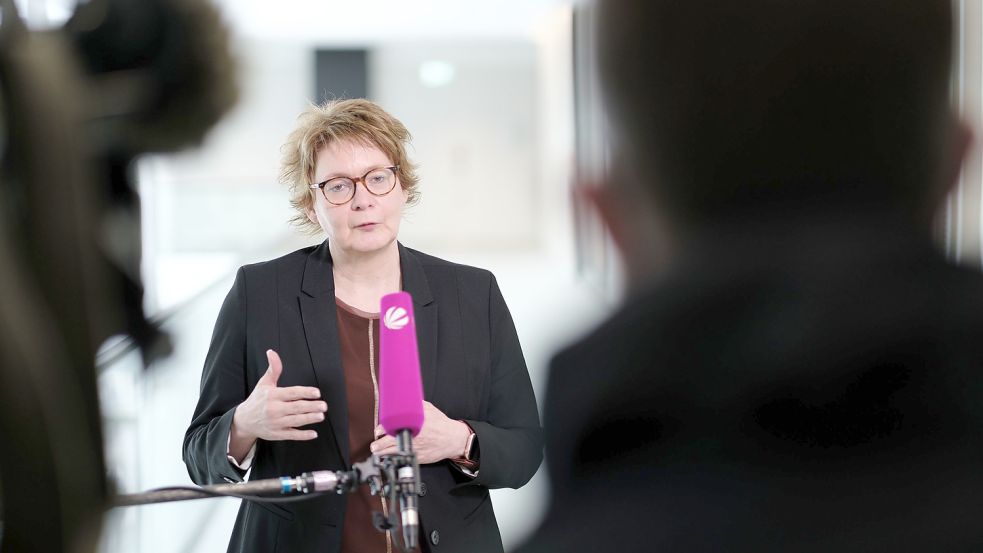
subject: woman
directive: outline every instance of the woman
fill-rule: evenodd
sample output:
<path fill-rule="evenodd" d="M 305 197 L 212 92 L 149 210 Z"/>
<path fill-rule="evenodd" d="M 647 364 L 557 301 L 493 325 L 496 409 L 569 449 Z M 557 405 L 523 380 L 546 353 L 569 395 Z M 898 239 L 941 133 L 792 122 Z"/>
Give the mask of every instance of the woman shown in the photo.
<path fill-rule="evenodd" d="M 413 296 L 425 401 L 425 423 L 413 443 L 421 465 L 421 548 L 425 551 L 503 551 L 488 489 L 521 486 L 531 478 L 541 462 L 541 430 L 534 395 L 511 317 L 493 276 L 488 271 L 451 263 L 405 247 L 396 241 L 403 209 L 418 198 L 416 169 L 404 151 L 410 135 L 402 124 L 372 102 L 346 99 L 308 108 L 284 148 L 282 179 L 289 186 L 298 222 L 328 235 L 323 244 L 240 269 L 218 317 L 202 375 L 200 399 L 184 442 L 184 458 L 192 479 L 199 484 L 241 481 L 249 468 L 251 480 L 298 474 L 309 470 L 343 470 L 375 453 L 395 452 L 393 440 L 378 429 L 378 313 L 381 295 L 404 289 Z M 391 507 L 363 487 L 357 493 L 284 504 L 242 503 L 228 551 L 247 552 L 395 551 L 392 536 L 372 528 L 372 511 L 385 512 Z"/>

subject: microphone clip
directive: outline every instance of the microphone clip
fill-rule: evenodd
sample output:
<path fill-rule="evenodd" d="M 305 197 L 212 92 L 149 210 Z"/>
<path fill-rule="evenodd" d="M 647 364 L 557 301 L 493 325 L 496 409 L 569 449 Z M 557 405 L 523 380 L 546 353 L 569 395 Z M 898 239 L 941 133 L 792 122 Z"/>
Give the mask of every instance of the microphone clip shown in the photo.
<path fill-rule="evenodd" d="M 359 475 L 359 481 L 368 484 L 371 495 L 387 497 L 389 507 L 386 513 L 373 512 L 373 524 L 379 531 L 394 531 L 402 525 L 397 517 L 397 506 L 403 519 L 402 524 L 404 532 L 392 532 L 400 535 L 400 539 L 395 540 L 400 549 L 407 553 L 415 548 L 418 540 L 418 526 L 417 499 L 419 492 L 419 467 L 417 458 L 412 449 L 411 434 L 407 431 L 401 431 L 397 436 L 398 452 L 381 456 L 373 455 L 369 458 L 352 466 L 353 470 Z"/>

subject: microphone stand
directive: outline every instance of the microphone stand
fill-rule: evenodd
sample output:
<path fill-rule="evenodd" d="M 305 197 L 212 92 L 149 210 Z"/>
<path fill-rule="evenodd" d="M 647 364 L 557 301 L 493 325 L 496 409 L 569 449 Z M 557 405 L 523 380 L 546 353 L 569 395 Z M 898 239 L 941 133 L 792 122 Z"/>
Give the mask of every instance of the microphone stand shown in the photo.
<path fill-rule="evenodd" d="M 419 481 L 419 468 L 416 456 L 412 448 L 412 434 L 410 430 L 399 430 L 396 437 L 397 441 L 398 453 L 394 456 L 400 463 L 396 468 L 396 478 L 392 487 L 396 489 L 394 494 L 398 496 L 399 507 L 402 519 L 402 550 L 408 551 L 417 546 L 419 534 L 418 496 L 420 488 Z"/>
<path fill-rule="evenodd" d="M 384 495 L 388 497 L 389 504 L 394 506 L 399 505 L 401 521 L 397 519 L 395 509 L 389 509 L 388 517 L 378 512 L 373 512 L 373 525 L 381 531 L 393 531 L 399 526 L 403 527 L 396 544 L 401 550 L 408 553 L 417 546 L 419 537 L 418 495 L 419 491 L 419 465 L 412 447 L 412 434 L 410 430 L 401 430 L 396 434 L 398 452 L 380 457 L 373 455 L 374 469 L 377 473 L 374 478 L 369 478 L 368 482 L 372 495 Z"/>
<path fill-rule="evenodd" d="M 253 502 L 282 503 L 304 500 L 328 493 L 343 494 L 354 492 L 360 485 L 368 485 L 371 495 L 387 495 L 390 505 L 398 505 L 402 516 L 402 533 L 396 543 L 402 551 L 407 553 L 417 546 L 419 527 L 417 501 L 419 486 L 417 458 L 412 450 L 410 430 L 403 430 L 397 435 L 398 453 L 381 456 L 374 455 L 363 461 L 353 464 L 351 471 L 320 471 L 306 472 L 299 476 L 274 478 L 245 482 L 198 486 L 168 486 L 140 493 L 120 495 L 113 498 L 111 507 L 122 507 L 218 497 L 234 497 Z M 401 525 L 393 508 L 387 517 L 377 512 L 373 513 L 373 525 L 380 531 L 392 530 Z"/>
<path fill-rule="evenodd" d="M 231 483 L 201 486 L 173 486 L 158 488 L 146 492 L 116 496 L 112 503 L 112 507 L 120 507 L 217 497 L 235 497 L 250 501 L 278 503 L 305 499 L 313 495 L 307 495 L 282 498 L 275 496 L 298 493 L 303 494 L 319 494 L 333 491 L 338 494 L 348 493 L 354 490 L 361 482 L 361 475 L 354 465 L 352 471 L 316 471 L 304 473 L 300 476 L 273 478 L 247 482 Z"/>

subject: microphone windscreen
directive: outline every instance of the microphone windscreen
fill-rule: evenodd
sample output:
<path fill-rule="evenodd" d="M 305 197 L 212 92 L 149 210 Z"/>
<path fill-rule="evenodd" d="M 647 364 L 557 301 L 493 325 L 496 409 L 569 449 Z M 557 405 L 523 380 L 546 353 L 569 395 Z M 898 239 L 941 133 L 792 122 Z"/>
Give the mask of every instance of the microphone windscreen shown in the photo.
<path fill-rule="evenodd" d="M 423 426 L 423 394 L 412 298 L 407 292 L 398 292 L 382 296 L 380 314 L 380 375 L 379 420 L 388 435 L 394 436 L 399 430 L 410 430 L 415 437 Z"/>

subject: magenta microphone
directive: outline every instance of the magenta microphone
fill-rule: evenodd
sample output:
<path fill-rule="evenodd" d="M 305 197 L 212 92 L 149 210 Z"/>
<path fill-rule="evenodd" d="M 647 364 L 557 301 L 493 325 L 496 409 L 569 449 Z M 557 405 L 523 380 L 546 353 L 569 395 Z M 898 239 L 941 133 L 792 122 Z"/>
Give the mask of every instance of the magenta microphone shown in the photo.
<path fill-rule="evenodd" d="M 407 292 L 398 292 L 382 296 L 380 314 L 380 392 L 379 415 L 380 422 L 387 434 L 396 437 L 399 454 L 407 456 L 412 456 L 412 437 L 419 433 L 424 423 L 422 386 L 412 298 Z M 400 488 L 400 508 L 404 543 L 410 548 L 416 546 L 419 533 L 419 519 L 417 505 L 417 491 L 419 487 L 418 469 L 414 461 L 399 467 L 397 474 Z"/>
<path fill-rule="evenodd" d="M 415 437 L 423 426 L 423 395 L 412 298 L 407 292 L 398 292 L 382 296 L 380 315 L 380 422 L 388 435 L 395 436 L 402 430 L 409 430 Z"/>

